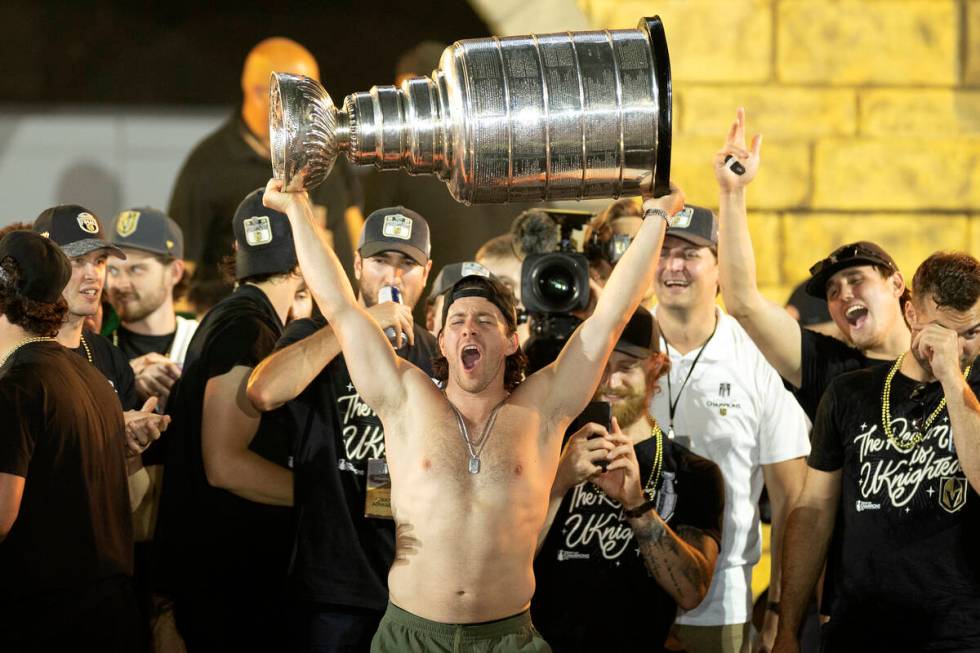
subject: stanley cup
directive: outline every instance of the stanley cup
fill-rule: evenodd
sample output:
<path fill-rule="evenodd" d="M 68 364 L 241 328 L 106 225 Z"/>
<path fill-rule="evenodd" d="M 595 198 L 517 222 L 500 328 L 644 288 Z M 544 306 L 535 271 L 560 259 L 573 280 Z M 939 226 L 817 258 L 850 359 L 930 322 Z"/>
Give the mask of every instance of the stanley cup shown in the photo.
<path fill-rule="evenodd" d="M 319 82 L 298 75 L 272 74 L 270 126 L 274 175 L 290 190 L 312 189 L 325 179 L 341 151 L 355 164 L 373 164 L 380 169 L 403 169 L 412 174 L 434 174 L 446 181 L 454 198 L 465 203 L 493 203 L 617 197 L 638 194 L 652 182 L 655 196 L 668 193 L 671 143 L 671 79 L 666 37 L 659 17 L 641 19 L 637 29 L 578 32 L 463 40 L 446 48 L 432 77 L 412 77 L 398 86 L 381 86 L 346 96 L 339 111 Z"/>

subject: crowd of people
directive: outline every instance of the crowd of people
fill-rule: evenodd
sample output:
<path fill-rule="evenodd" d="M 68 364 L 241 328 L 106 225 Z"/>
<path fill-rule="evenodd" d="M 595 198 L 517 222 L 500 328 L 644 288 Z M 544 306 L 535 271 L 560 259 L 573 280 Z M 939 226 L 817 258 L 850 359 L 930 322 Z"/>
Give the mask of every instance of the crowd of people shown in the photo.
<path fill-rule="evenodd" d="M 508 231 L 462 253 L 438 251 L 431 243 L 467 228 L 457 214 L 421 215 L 408 201 L 362 214 L 363 195 L 349 169 L 340 166 L 317 193 L 285 192 L 269 174 L 267 72 L 288 69 L 316 77 L 316 63 L 298 43 L 271 38 L 250 53 L 242 79 L 244 107 L 190 155 L 168 211 L 133 206 L 106 222 L 80 205 L 59 205 L 4 230 L 0 243 L 0 626 L 3 650 L 212 651 L 796 651 L 809 645 L 807 622 L 819 622 L 822 651 L 980 650 L 980 370 L 980 261 L 966 252 L 936 252 L 920 264 L 908 283 L 890 254 L 872 241 L 845 243 L 814 264 L 802 291 L 835 328 L 815 328 L 759 293 L 745 192 L 760 170 L 761 137 L 747 143 L 741 109 L 711 165 L 719 189 L 718 212 L 689 204 L 677 185 L 666 196 L 614 201 L 585 228 L 592 299 L 553 361 L 530 374 L 527 369 L 520 249 Z M 760 501 L 765 490 L 771 510 L 771 580 L 763 615 L 754 620 L 751 575 L 762 551 Z"/>

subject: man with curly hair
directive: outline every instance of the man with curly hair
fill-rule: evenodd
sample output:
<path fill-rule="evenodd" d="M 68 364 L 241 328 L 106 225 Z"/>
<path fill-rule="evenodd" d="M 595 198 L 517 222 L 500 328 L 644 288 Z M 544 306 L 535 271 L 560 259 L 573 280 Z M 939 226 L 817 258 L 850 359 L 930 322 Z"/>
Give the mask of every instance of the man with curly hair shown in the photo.
<path fill-rule="evenodd" d="M 666 225 L 684 200 L 680 191 L 645 201 L 647 219 L 600 296 L 595 312 L 571 335 L 557 360 L 518 384 L 505 362 L 519 351 L 512 295 L 483 277 L 465 277 L 450 290 L 444 305 L 445 323 L 438 339 L 440 354 L 446 359 L 444 387 L 437 387 L 425 373 L 397 356 L 375 320 L 357 300 L 339 262 L 313 221 L 312 208 L 305 194 L 281 192 L 281 181 L 270 180 L 265 193 L 265 205 L 284 212 L 292 224 L 298 259 L 315 299 L 338 339 L 355 386 L 382 422 L 392 483 L 390 503 L 395 522 L 395 558 L 388 575 L 389 603 L 371 645 L 373 652 L 451 650 L 454 641 L 482 651 L 550 651 L 531 623 L 528 609 L 534 588 L 533 560 L 537 536 L 544 523 L 564 430 L 592 397 L 616 341 L 653 278 Z M 627 507 L 640 515 L 654 507 L 647 501 Z M 392 223 L 390 232 L 401 232 L 399 224 Z"/>
<path fill-rule="evenodd" d="M 967 253 L 936 252 L 922 263 L 913 277 L 912 297 L 903 310 L 911 331 L 911 346 L 893 362 L 843 374 L 832 381 L 819 404 L 806 483 L 787 524 L 781 614 L 775 650 L 798 651 L 796 634 L 808 600 L 825 561 L 836 590 L 829 622 L 822 627 L 823 651 L 980 651 L 980 496 L 980 404 L 976 398 L 980 388 L 980 261 Z"/>
<path fill-rule="evenodd" d="M 0 433 L 0 574 L 4 587 L 0 602 L 0 630 L 5 650 L 57 650 L 142 651 L 145 644 L 130 579 L 133 564 L 132 539 L 125 456 L 126 439 L 122 409 L 114 390 L 97 369 L 53 340 L 69 309 L 61 294 L 71 275 L 71 264 L 50 239 L 28 231 L 14 231 L 0 240 L 0 421 L 4 426 Z"/>

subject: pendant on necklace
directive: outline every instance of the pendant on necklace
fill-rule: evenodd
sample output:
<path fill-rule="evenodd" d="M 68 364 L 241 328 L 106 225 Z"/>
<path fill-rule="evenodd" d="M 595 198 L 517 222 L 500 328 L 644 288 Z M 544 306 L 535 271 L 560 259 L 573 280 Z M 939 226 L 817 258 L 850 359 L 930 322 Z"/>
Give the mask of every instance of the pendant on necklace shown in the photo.
<path fill-rule="evenodd" d="M 672 426 L 668 428 L 667 434 L 667 438 L 671 440 L 673 440 L 675 436 L 673 427 Z"/>
<path fill-rule="evenodd" d="M 472 456 L 469 458 L 468 470 L 470 474 L 478 474 L 480 471 L 480 459 L 476 457 Z"/>

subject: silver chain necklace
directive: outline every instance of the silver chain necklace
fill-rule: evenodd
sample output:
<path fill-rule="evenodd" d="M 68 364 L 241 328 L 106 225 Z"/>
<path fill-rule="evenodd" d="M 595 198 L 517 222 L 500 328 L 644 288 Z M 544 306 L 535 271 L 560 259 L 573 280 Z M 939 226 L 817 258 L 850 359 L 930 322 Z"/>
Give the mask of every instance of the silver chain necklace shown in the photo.
<path fill-rule="evenodd" d="M 505 396 L 492 410 L 485 423 L 479 438 L 476 442 L 471 441 L 469 435 L 468 428 L 462 415 L 451 401 L 447 400 L 457 419 L 459 430 L 469 453 L 468 472 L 471 474 L 479 474 L 481 467 L 480 455 L 487 443 L 497 416 L 499 411 L 509 397 Z"/>

